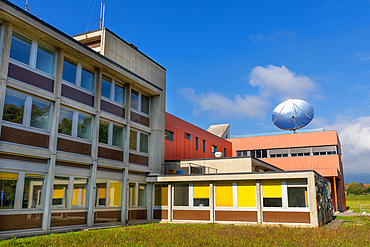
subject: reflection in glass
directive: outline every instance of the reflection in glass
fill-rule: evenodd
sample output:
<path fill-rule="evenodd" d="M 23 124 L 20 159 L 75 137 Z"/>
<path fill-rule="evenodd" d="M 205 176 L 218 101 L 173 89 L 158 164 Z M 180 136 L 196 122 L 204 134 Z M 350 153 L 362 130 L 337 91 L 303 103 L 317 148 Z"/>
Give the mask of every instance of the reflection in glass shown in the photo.
<path fill-rule="evenodd" d="M 98 179 L 96 181 L 96 188 L 95 201 L 96 207 L 102 206 L 106 206 L 106 196 L 107 182 L 106 180 Z"/>
<path fill-rule="evenodd" d="M 63 80 L 67 81 L 74 84 L 76 83 L 76 79 L 77 63 L 74 62 L 70 60 L 65 58 L 64 60 L 63 67 Z"/>
<path fill-rule="evenodd" d="M 86 197 L 87 193 L 88 179 L 82 178 L 74 178 L 73 192 L 72 205 L 72 206 L 77 207 L 86 207 Z"/>
<path fill-rule="evenodd" d="M 146 186 L 148 185 L 144 184 L 140 184 L 139 182 L 138 193 L 138 206 L 146 206 Z"/>
<path fill-rule="evenodd" d="M 139 110 L 139 106 L 138 108 L 139 102 L 139 93 L 134 90 L 132 90 L 131 95 L 131 108 L 138 110 Z"/>
<path fill-rule="evenodd" d="M 69 178 L 67 177 L 59 177 L 55 176 L 54 179 L 53 195 L 52 202 L 52 206 L 54 207 L 63 208 L 67 208 L 67 200 L 68 190 Z"/>
<path fill-rule="evenodd" d="M 109 204 L 109 207 L 120 207 L 121 205 L 121 195 L 122 183 L 118 181 L 111 181 L 110 184 Z"/>
<path fill-rule="evenodd" d="M 135 190 L 136 184 L 134 183 L 129 183 L 129 206 L 134 207 L 135 205 Z"/>
<path fill-rule="evenodd" d="M 54 58 L 55 52 L 39 44 L 38 46 L 37 55 L 36 68 L 47 73 L 52 75 L 54 70 Z"/>
<path fill-rule="evenodd" d="M 140 133 L 140 152 L 143 152 L 148 153 L 148 137 L 150 136 L 146 135 L 148 134 Z"/>
<path fill-rule="evenodd" d="M 137 150 L 137 131 L 131 130 L 130 131 L 130 138 L 129 149 L 136 150 Z"/>
<path fill-rule="evenodd" d="M 32 41 L 26 37 L 16 32 L 13 32 L 11 43 L 10 58 L 14 59 L 25 64 L 29 65 L 30 54 L 31 46 Z"/>
<path fill-rule="evenodd" d="M 111 81 L 113 81 L 109 78 L 105 76 L 103 76 L 102 79 L 101 91 L 101 95 L 105 97 L 110 99 L 111 89 Z"/>
<path fill-rule="evenodd" d="M 288 206 L 291 207 L 308 207 L 307 188 L 305 187 L 288 187 Z"/>
<path fill-rule="evenodd" d="M 51 103 L 39 100 L 34 98 L 32 101 L 31 119 L 30 126 L 46 130 L 50 130 L 49 129 L 50 123 L 49 125 L 50 117 L 50 111 Z"/>
<path fill-rule="evenodd" d="M 23 124 L 24 109 L 26 96 L 15 91 L 11 90 L 6 90 L 6 93 L 4 105 L 3 120 L 21 124 Z"/>
<path fill-rule="evenodd" d="M 145 96 L 146 95 L 141 95 L 141 112 L 148 114 L 149 114 L 149 97 Z"/>
<path fill-rule="evenodd" d="M 82 68 L 81 81 L 81 87 L 86 89 L 90 91 L 94 91 L 93 90 L 94 74 L 95 73 L 84 68 Z"/>
<path fill-rule="evenodd" d="M 102 121 L 100 121 L 99 126 L 99 142 L 103 143 L 108 144 L 108 139 L 109 127 L 109 123 Z"/>
<path fill-rule="evenodd" d="M 114 125 L 113 126 L 113 136 L 112 145 L 116 146 L 121 147 L 123 148 L 123 144 L 124 128 L 120 126 Z"/>
<path fill-rule="evenodd" d="M 189 184 L 175 184 L 174 189 L 174 206 L 189 206 Z"/>
<path fill-rule="evenodd" d="M 78 119 L 78 128 L 77 137 L 83 138 L 89 140 L 91 140 L 92 126 L 92 116 L 90 116 L 79 114 Z"/>
<path fill-rule="evenodd" d="M 115 85 L 115 95 L 114 100 L 119 103 L 124 104 L 124 87 L 120 85 L 116 84 Z"/>
<path fill-rule="evenodd" d="M 42 206 L 42 192 L 44 181 L 45 176 L 43 175 L 31 174 L 25 174 L 25 178 L 23 196 L 22 208 L 41 208 Z"/>
<path fill-rule="evenodd" d="M 14 209 L 16 193 L 16 189 L 18 178 L 18 173 L 14 173 L 0 172 L 0 190 L 2 195 L 0 198 L 0 209 Z"/>
<path fill-rule="evenodd" d="M 60 109 L 60 113 L 58 129 L 58 133 L 69 135 L 71 136 L 72 134 L 72 127 L 73 111 L 68 110 L 64 109 Z"/>

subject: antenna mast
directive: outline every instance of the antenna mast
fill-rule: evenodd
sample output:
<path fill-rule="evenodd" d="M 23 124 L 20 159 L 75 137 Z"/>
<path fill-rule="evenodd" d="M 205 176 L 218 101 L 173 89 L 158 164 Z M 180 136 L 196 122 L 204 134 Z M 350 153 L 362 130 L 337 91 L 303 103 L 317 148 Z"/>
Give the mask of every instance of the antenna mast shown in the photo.
<path fill-rule="evenodd" d="M 103 29 L 104 27 L 104 20 L 105 8 L 105 4 L 103 4 L 103 0 L 101 0 L 101 4 L 100 19 L 100 29 Z"/>

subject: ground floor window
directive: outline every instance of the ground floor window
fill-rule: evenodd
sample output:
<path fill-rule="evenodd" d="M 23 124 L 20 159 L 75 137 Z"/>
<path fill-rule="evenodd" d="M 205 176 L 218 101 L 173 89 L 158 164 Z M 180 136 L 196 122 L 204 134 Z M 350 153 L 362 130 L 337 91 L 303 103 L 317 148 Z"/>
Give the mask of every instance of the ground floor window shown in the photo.
<path fill-rule="evenodd" d="M 143 183 L 135 182 L 131 182 L 133 183 L 129 183 L 129 207 L 146 207 L 147 205 L 147 184 Z"/>
<path fill-rule="evenodd" d="M 15 205 L 16 187 L 17 187 L 18 177 L 18 173 L 0 172 L 0 187 L 1 191 L 0 204 L 0 209 L 14 209 Z"/>
<path fill-rule="evenodd" d="M 168 184 L 157 184 L 155 185 L 154 196 L 154 206 L 168 206 Z"/>

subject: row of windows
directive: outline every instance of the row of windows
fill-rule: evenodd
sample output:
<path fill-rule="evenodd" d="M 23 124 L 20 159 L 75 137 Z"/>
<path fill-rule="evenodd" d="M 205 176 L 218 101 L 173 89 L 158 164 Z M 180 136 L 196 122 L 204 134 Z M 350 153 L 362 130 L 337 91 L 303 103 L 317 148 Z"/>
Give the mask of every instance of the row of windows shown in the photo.
<path fill-rule="evenodd" d="M 24 94 L 14 90 L 7 89 L 5 99 L 3 117 L 4 121 L 10 122 L 29 128 L 47 131 L 50 131 L 52 108 L 53 103 L 28 95 Z M 58 128 L 58 133 L 76 138 L 80 138 L 91 141 L 92 140 L 93 126 L 93 116 L 79 112 L 78 111 L 65 108 L 61 108 L 60 112 Z M 99 142 L 112 146 L 123 148 L 124 146 L 124 127 L 104 120 L 101 120 L 99 124 Z M 140 131 L 132 130 L 130 132 L 130 149 L 146 153 L 148 153 L 149 143 L 149 135 Z"/>
<path fill-rule="evenodd" d="M 288 208 L 304 208 L 308 207 L 307 183 L 303 181 L 293 182 L 262 182 L 262 205 L 267 208 L 271 207 Z M 236 183 L 226 182 L 215 184 L 215 203 L 216 207 L 231 207 L 235 208 L 242 207 L 256 207 L 256 190 L 254 182 L 238 182 Z M 173 206 L 188 207 L 209 207 L 210 205 L 209 199 L 210 193 L 209 183 L 195 183 L 193 184 L 175 184 L 173 191 L 174 195 Z M 168 206 L 168 184 L 155 184 L 154 206 Z"/>
<path fill-rule="evenodd" d="M 30 39 L 23 35 L 15 31 L 13 31 L 10 54 L 10 58 L 13 60 L 29 66 L 33 69 L 36 69 L 44 72 L 52 76 L 55 74 L 55 51 L 44 46 L 35 41 Z M 62 75 L 63 83 L 70 83 L 77 87 L 92 93 L 94 92 L 95 78 L 95 73 L 94 69 L 84 65 L 80 62 L 65 56 L 63 64 L 63 73 Z M 111 101 L 124 105 L 125 103 L 125 86 L 115 80 L 103 75 L 102 79 L 101 92 L 102 97 Z M 132 90 L 131 95 L 131 108 L 138 112 L 149 115 L 150 111 L 150 102 L 149 97 L 137 91 Z"/>

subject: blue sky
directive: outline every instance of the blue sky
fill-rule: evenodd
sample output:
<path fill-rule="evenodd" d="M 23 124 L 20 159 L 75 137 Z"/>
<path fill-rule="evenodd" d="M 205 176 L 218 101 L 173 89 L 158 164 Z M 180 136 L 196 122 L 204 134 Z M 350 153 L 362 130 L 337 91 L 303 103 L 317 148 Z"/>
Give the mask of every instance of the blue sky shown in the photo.
<path fill-rule="evenodd" d="M 370 1 L 361 0 L 343 1 L 196 1 L 130 1 L 106 0 L 105 26 L 128 42 L 135 44 L 140 50 L 167 69 L 167 80 L 166 111 L 206 130 L 210 124 L 231 123 L 231 135 L 263 133 L 281 131 L 272 125 L 271 113 L 275 106 L 287 98 L 299 98 L 310 102 L 315 110 L 315 118 L 305 129 L 323 128 L 327 130 L 337 129 L 342 144 L 344 169 L 346 182 L 355 181 L 370 183 L 370 42 Z M 29 8 L 45 21 L 69 35 L 72 35 L 99 28 L 100 0 L 75 1 L 67 0 L 61 1 L 29 0 Z M 13 0 L 12 3 L 24 8 L 26 0 Z"/>

